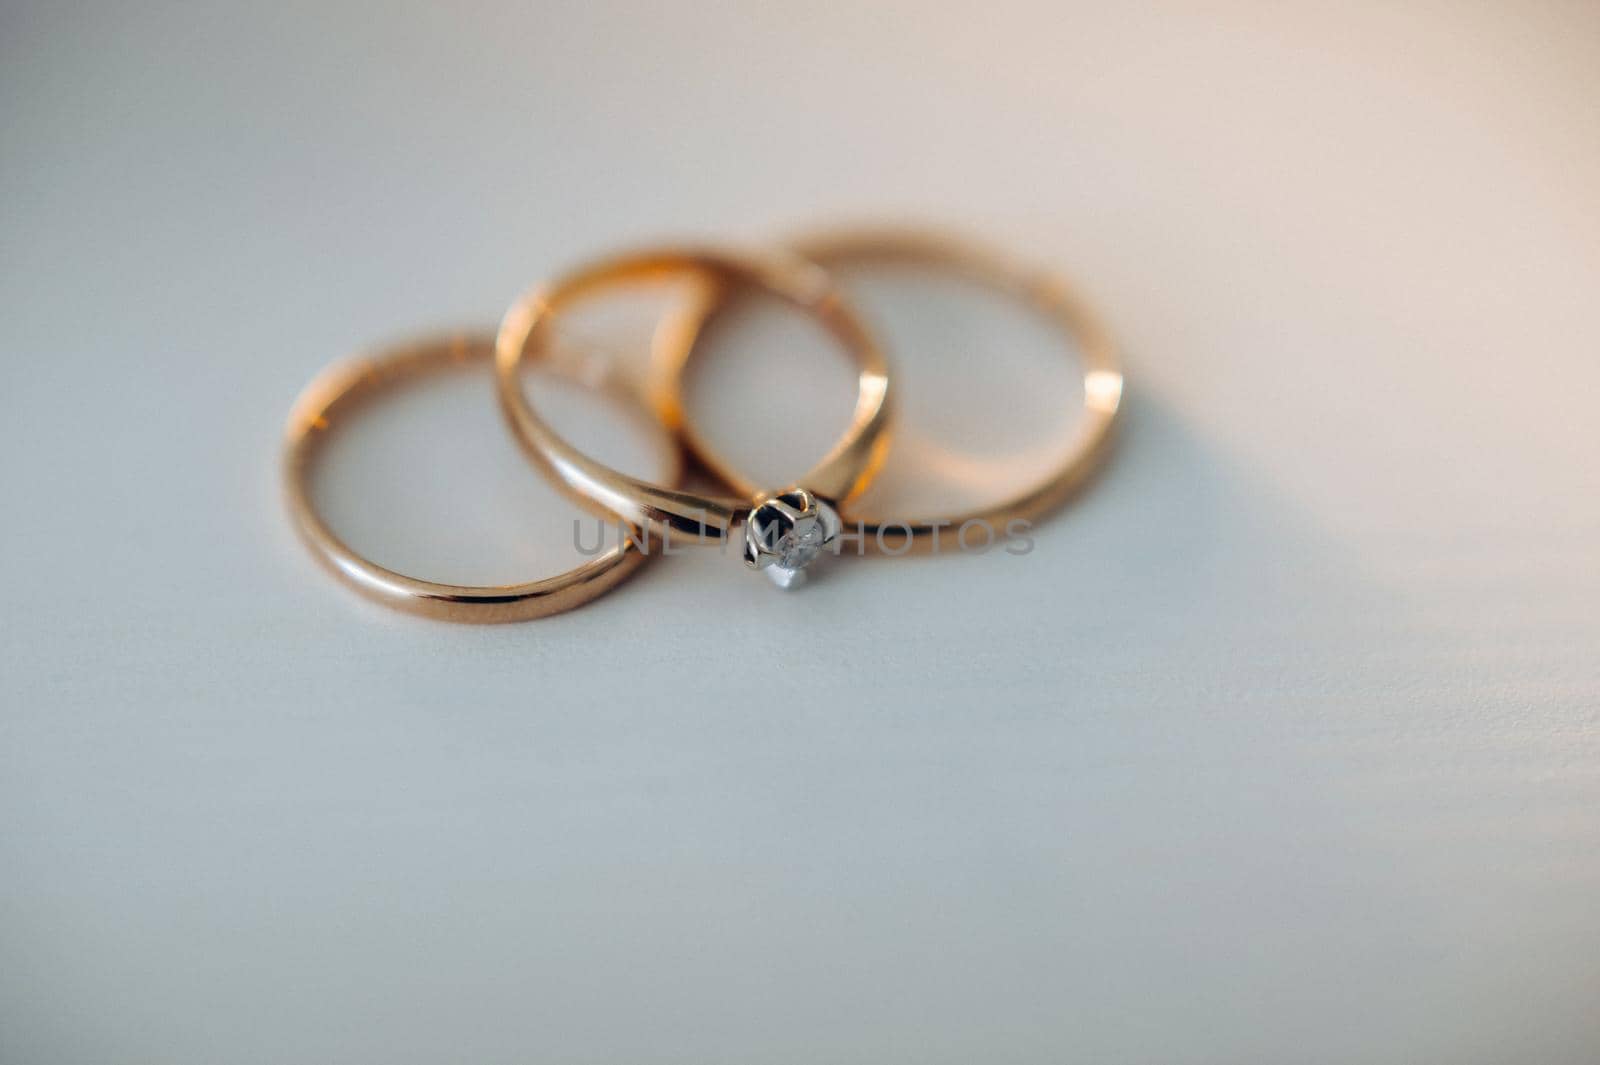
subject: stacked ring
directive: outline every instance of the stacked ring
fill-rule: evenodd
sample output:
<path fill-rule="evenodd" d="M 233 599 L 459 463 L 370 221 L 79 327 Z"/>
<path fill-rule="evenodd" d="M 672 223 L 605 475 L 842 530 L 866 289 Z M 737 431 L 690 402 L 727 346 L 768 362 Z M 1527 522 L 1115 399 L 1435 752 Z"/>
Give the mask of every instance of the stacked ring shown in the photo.
<path fill-rule="evenodd" d="M 367 597 L 415 614 L 457 621 L 510 621 L 547 616 L 585 603 L 620 583 L 646 560 L 655 543 L 740 541 L 743 561 L 788 588 L 826 551 L 839 549 L 846 520 L 854 525 L 858 550 L 897 554 L 938 545 L 939 530 L 983 521 L 991 527 L 1035 518 L 1062 504 L 1087 482 L 1107 453 L 1122 398 L 1123 380 L 1114 344 L 1096 317 L 1061 279 L 977 245 L 919 232 L 868 230 L 798 240 L 789 251 L 757 254 L 698 248 L 636 252 L 590 263 L 524 295 L 507 312 L 496 336 L 459 335 L 392 349 L 325 371 L 303 393 L 288 419 L 284 463 L 286 495 L 296 529 L 318 561 Z M 307 474 L 329 429 L 360 400 L 401 379 L 430 371 L 491 361 L 503 415 L 517 441 L 536 467 L 581 506 L 620 525 L 619 541 L 579 567 L 549 578 L 509 586 L 462 586 L 419 579 L 384 568 L 354 551 L 331 531 L 311 502 Z M 1000 503 L 941 518 L 890 519 L 856 510 L 857 502 L 882 465 L 890 442 L 891 407 L 887 359 L 826 271 L 863 262 L 908 263 L 948 271 L 1006 293 L 1043 314 L 1074 342 L 1082 363 L 1082 415 L 1065 456 L 1049 474 Z M 709 444 L 683 409 L 682 380 L 708 328 L 740 295 L 755 289 L 775 296 L 815 317 L 857 365 L 857 395 L 849 426 L 829 452 L 795 483 L 777 488 L 759 483 Z M 529 400 L 522 370 L 529 364 L 551 361 L 553 319 L 586 296 L 621 284 L 669 279 L 697 281 L 692 299 L 662 323 L 655 347 L 653 405 L 663 427 L 733 494 L 705 494 L 681 489 L 682 451 L 672 447 L 668 477 L 658 482 L 629 476 L 586 455 L 554 430 Z"/>
<path fill-rule="evenodd" d="M 991 506 L 942 517 L 893 518 L 845 511 L 840 517 L 855 527 L 859 548 L 897 555 L 936 546 L 940 529 L 958 529 L 972 522 L 1003 529 L 1015 520 L 1032 520 L 1063 504 L 1088 480 L 1107 454 L 1121 400 L 1123 380 L 1115 345 L 1094 314 L 1060 277 L 1015 262 L 993 249 L 924 231 L 863 229 L 820 235 L 793 242 L 791 248 L 828 271 L 860 263 L 903 263 L 949 271 L 1013 297 L 1039 311 L 1076 343 L 1082 360 L 1082 416 L 1062 460 L 1048 474 L 1019 493 Z M 723 482 L 746 494 L 756 491 L 756 484 L 732 461 L 715 450 L 686 413 L 682 399 L 683 376 L 711 323 L 730 306 L 734 288 L 704 288 L 696 301 L 659 332 L 654 403 L 663 422 L 676 431 L 692 455 Z"/>
<path fill-rule="evenodd" d="M 539 618 L 576 607 L 599 596 L 632 574 L 647 559 L 636 533 L 624 532 L 617 542 L 578 567 L 549 578 L 506 586 L 464 586 L 419 579 L 382 567 L 352 549 L 331 530 L 312 503 L 308 472 L 334 425 L 362 401 L 412 376 L 490 362 L 494 339 L 483 335 L 455 335 L 390 349 L 333 366 L 317 377 L 294 404 L 287 426 L 283 468 L 286 498 L 295 529 L 315 557 L 334 575 L 368 598 L 403 611 L 437 619 L 471 622 L 502 622 Z M 675 482 L 682 470 L 681 453 L 675 448 L 666 449 L 670 479 Z"/>
<path fill-rule="evenodd" d="M 837 541 L 841 526 L 836 508 L 865 490 L 883 461 L 888 443 L 889 411 L 888 369 L 882 353 L 822 270 L 806 261 L 784 255 L 754 256 L 700 249 L 645 252 L 594 263 L 524 296 L 507 314 L 497 339 L 498 394 L 511 429 L 534 463 L 581 502 L 644 527 L 702 543 L 719 541 L 743 528 L 745 561 L 751 568 L 764 569 L 783 587 L 798 582 L 807 566 Z M 520 371 L 525 359 L 536 359 L 549 350 L 549 322 L 558 311 L 594 290 L 629 281 L 684 277 L 696 277 L 709 292 L 753 285 L 815 315 L 856 361 L 858 392 L 851 423 L 837 443 L 797 484 L 764 490 L 753 485 L 741 486 L 739 498 L 677 491 L 623 474 L 584 455 L 551 429 L 526 397 Z"/>

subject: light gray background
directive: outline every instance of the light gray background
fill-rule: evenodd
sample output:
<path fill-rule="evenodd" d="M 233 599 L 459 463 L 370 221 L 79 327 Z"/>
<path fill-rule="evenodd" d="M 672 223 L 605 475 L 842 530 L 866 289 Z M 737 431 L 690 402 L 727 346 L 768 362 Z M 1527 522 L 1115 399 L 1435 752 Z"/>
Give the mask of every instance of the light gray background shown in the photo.
<path fill-rule="evenodd" d="M 0 7 L 0 475 L 5 495 L 0 743 L 0 1060 L 7 1065 L 260 1062 L 1591 1062 L 1600 1057 L 1600 431 L 1600 12 L 1593 4 L 1215 5 L 697 5 L 17 4 Z M 277 498 L 277 436 L 295 392 L 332 357 L 419 328 L 492 322 L 522 285 L 600 249 L 676 234 L 762 238 L 826 218 L 888 214 L 957 222 L 1073 271 L 1127 343 L 1132 389 L 1124 446 L 1095 490 L 1039 532 L 1035 554 L 856 564 L 786 601 L 713 554 L 669 559 L 590 608 L 525 626 L 467 629 L 389 616 L 323 579 L 289 536 Z M 568 512 L 533 484 L 470 386 L 394 422 L 360 463 L 418 454 L 416 497 L 395 463 L 344 516 L 444 564 L 522 565 L 518 513 L 545 515 L 538 564 L 556 570 Z M 462 506 L 409 540 L 436 487 Z"/>

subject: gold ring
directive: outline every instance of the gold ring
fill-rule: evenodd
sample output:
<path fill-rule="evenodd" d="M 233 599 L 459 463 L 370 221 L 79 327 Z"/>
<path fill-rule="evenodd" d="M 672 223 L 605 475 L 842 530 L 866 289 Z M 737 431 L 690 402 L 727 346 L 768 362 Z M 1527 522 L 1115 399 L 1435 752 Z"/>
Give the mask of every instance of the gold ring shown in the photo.
<path fill-rule="evenodd" d="M 635 571 L 647 557 L 633 536 L 626 534 L 584 565 L 550 578 L 508 586 L 462 586 L 427 581 L 391 571 L 359 555 L 335 535 L 319 515 L 309 496 L 307 472 L 334 422 L 362 400 L 404 378 L 490 360 L 495 346 L 488 335 L 456 335 L 394 348 L 333 366 L 315 378 L 295 403 L 287 425 L 283 468 L 287 503 L 297 532 L 316 558 L 338 578 L 371 599 L 403 611 L 438 619 L 467 622 L 505 622 L 537 618 L 574 608 L 606 592 Z M 675 483 L 681 472 L 681 451 L 675 446 L 668 448 L 670 480 Z"/>
<path fill-rule="evenodd" d="M 947 269 L 1009 295 L 1040 311 L 1078 342 L 1083 365 L 1083 414 L 1063 463 L 1038 482 L 998 504 L 942 518 L 889 519 L 845 511 L 840 517 L 854 527 L 858 549 L 898 555 L 937 544 L 939 530 L 980 522 L 1004 530 L 1015 520 L 1031 521 L 1065 502 L 1085 483 L 1107 454 L 1122 396 L 1124 383 L 1116 346 L 1096 316 L 1058 276 L 1020 264 L 979 244 L 920 231 L 892 229 L 829 233 L 794 242 L 789 246 L 808 260 L 829 269 L 857 261 L 901 262 Z M 684 371 L 709 323 L 729 304 L 730 288 L 708 288 L 659 333 L 653 401 L 663 422 L 677 431 L 688 450 L 703 466 L 737 491 L 748 492 L 756 487 L 737 465 L 714 450 L 685 413 L 681 396 Z"/>
<path fill-rule="evenodd" d="M 702 542 L 722 542 L 740 525 L 745 529 L 744 559 L 751 568 L 772 568 L 779 584 L 791 583 L 822 550 L 837 539 L 840 529 L 836 508 L 862 492 L 882 464 L 889 441 L 888 368 L 883 354 L 820 267 L 788 254 L 756 256 L 703 249 L 666 249 L 635 253 L 592 263 L 528 293 L 507 312 L 496 342 L 499 397 L 512 431 L 534 463 L 582 503 L 604 514 L 614 514 L 645 530 Z M 858 364 L 858 394 L 850 426 L 836 444 L 797 484 L 772 491 L 747 481 L 738 485 L 743 498 L 691 493 L 627 476 L 586 456 L 553 431 L 530 404 L 519 376 L 523 361 L 548 356 L 550 323 L 556 312 L 591 292 L 625 282 L 684 277 L 698 278 L 709 293 L 732 287 L 759 287 L 816 316 Z"/>

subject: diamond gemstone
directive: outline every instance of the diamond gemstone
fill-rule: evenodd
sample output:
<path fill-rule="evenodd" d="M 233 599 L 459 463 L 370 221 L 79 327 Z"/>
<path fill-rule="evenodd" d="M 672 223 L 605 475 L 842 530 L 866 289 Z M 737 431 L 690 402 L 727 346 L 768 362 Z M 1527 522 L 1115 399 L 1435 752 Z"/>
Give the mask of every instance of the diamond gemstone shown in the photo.
<path fill-rule="evenodd" d="M 777 564 L 788 569 L 796 570 L 804 567 L 814 560 L 821 551 L 825 543 L 825 531 L 819 518 L 807 517 L 799 520 L 779 538 L 774 546 L 777 556 Z"/>

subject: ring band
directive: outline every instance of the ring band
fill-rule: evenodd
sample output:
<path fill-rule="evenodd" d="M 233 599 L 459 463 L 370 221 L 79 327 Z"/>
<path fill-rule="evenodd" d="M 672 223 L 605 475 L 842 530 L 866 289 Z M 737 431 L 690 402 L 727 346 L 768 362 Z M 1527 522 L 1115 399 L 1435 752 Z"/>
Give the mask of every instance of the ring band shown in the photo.
<path fill-rule="evenodd" d="M 938 530 L 977 521 L 1002 529 L 1015 520 L 1032 520 L 1061 505 L 1081 487 L 1106 456 L 1120 406 L 1124 383 L 1116 346 L 1096 315 L 1056 276 L 1018 264 L 982 245 L 925 232 L 904 230 L 853 230 L 810 237 L 790 245 L 798 254 L 828 270 L 853 262 L 898 262 L 947 269 L 1020 300 L 1044 314 L 1078 343 L 1083 363 L 1083 421 L 1078 425 L 1063 463 L 1039 481 L 998 504 L 947 517 L 894 520 L 848 512 L 842 517 L 857 529 L 860 548 L 898 555 L 938 543 Z M 714 450 L 683 411 L 682 384 L 685 370 L 710 322 L 728 306 L 731 290 L 712 287 L 659 333 L 667 342 L 657 347 L 653 401 L 663 422 L 677 431 L 686 448 L 703 466 L 737 491 L 750 492 L 755 484 L 734 463 Z"/>
<path fill-rule="evenodd" d="M 368 598 L 411 614 L 460 622 L 510 622 L 543 617 L 577 607 L 606 592 L 635 571 L 648 557 L 628 532 L 588 562 L 551 578 L 507 586 L 462 586 L 422 580 L 384 568 L 358 554 L 334 534 L 315 509 L 308 488 L 308 471 L 334 423 L 362 400 L 405 378 L 490 361 L 495 346 L 488 335 L 456 335 L 394 348 L 330 367 L 313 380 L 295 403 L 286 428 L 283 473 L 288 506 L 295 528 L 312 553 L 331 573 Z M 670 447 L 670 480 L 675 483 L 681 472 L 681 451 Z"/>
<path fill-rule="evenodd" d="M 834 508 L 864 491 L 886 456 L 890 413 L 887 362 L 855 312 L 845 303 L 822 268 L 786 253 L 759 257 L 702 249 L 665 249 L 632 254 L 592 263 L 524 296 L 507 313 L 496 341 L 499 397 L 512 431 L 533 461 L 581 502 L 648 530 L 690 535 L 695 541 L 722 540 L 741 524 L 746 529 L 746 562 L 755 569 L 777 564 L 792 576 L 838 533 Z M 628 476 L 586 456 L 553 431 L 530 404 L 519 376 L 522 363 L 549 355 L 549 325 L 554 314 L 589 293 L 626 282 L 675 278 L 686 274 L 701 280 L 709 292 L 735 287 L 760 288 L 817 317 L 858 364 L 858 393 L 851 423 L 833 449 L 793 486 L 773 491 L 748 481 L 739 485 L 742 498 L 683 492 Z M 771 544 L 762 544 L 759 536 L 771 533 Z"/>

